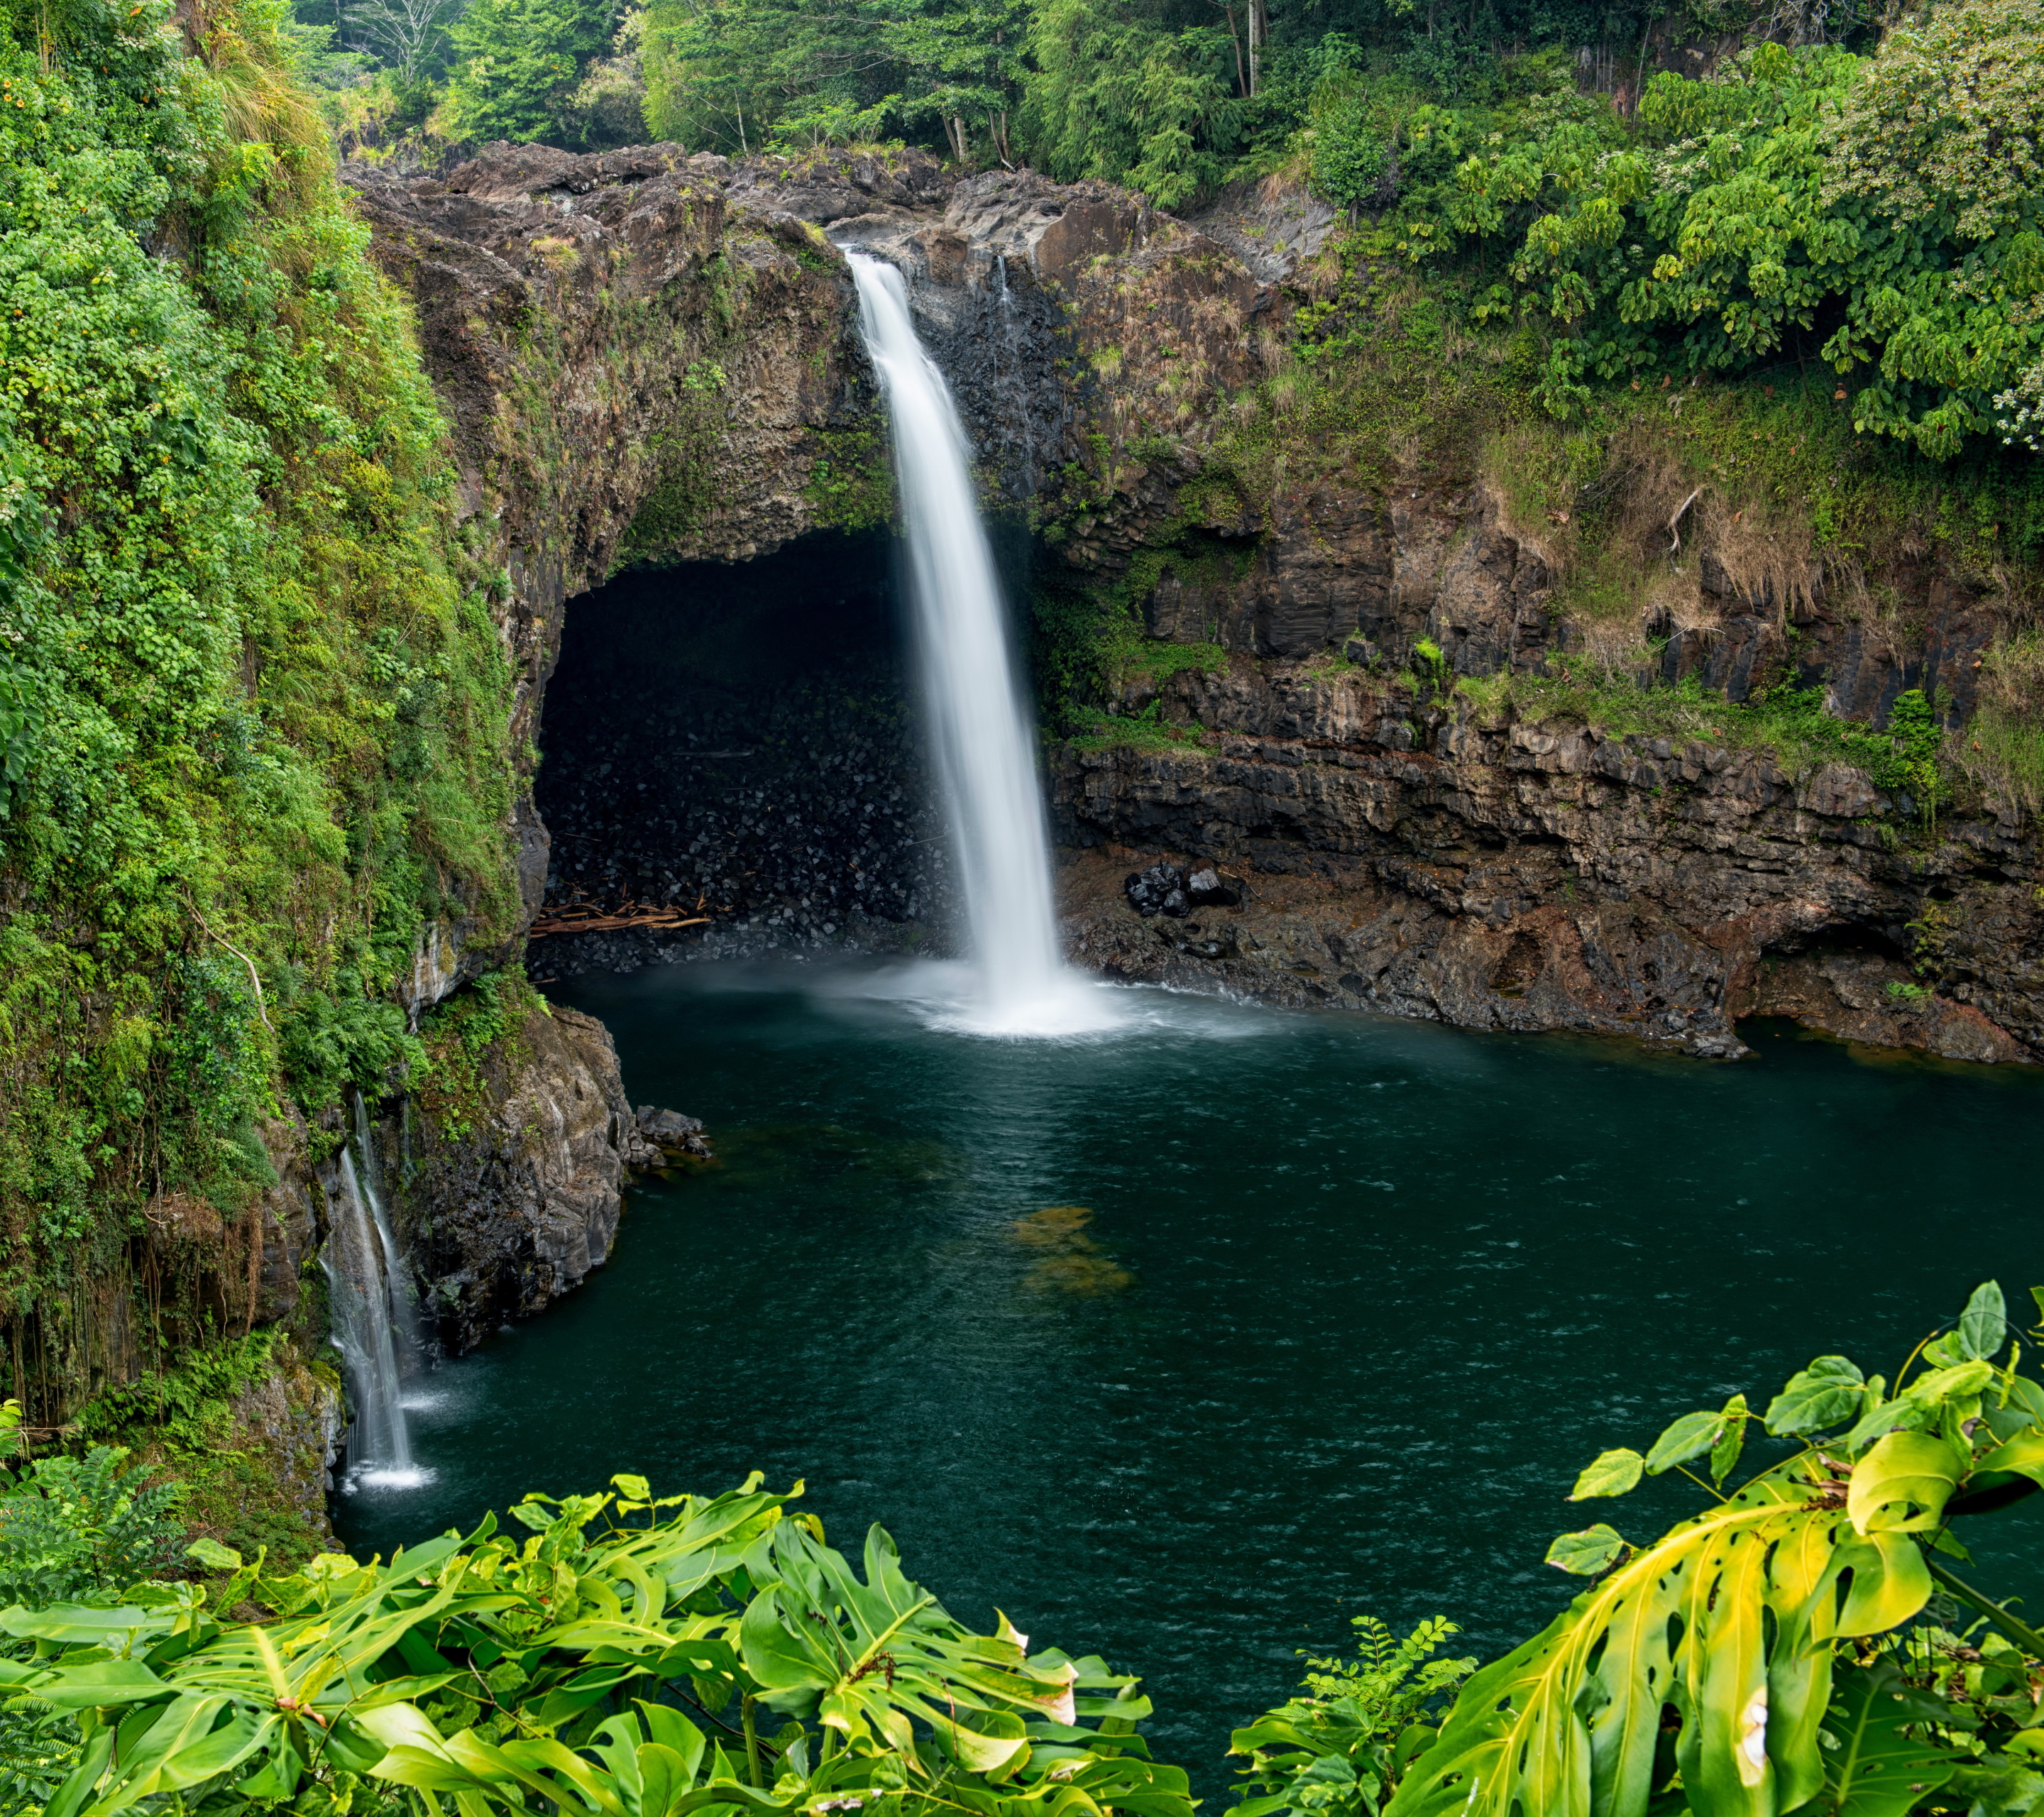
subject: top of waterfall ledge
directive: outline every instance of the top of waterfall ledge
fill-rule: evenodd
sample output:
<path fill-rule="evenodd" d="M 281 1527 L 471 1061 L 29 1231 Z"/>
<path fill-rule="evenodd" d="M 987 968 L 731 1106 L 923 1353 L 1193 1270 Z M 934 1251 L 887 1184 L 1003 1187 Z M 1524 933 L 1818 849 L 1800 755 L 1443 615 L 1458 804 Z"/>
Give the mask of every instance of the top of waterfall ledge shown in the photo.
<path fill-rule="evenodd" d="M 732 208 L 753 216 L 789 217 L 830 229 L 832 240 L 889 259 L 919 280 L 945 286 L 986 282 L 999 263 L 1011 282 L 1055 282 L 1094 258 L 1157 250 L 1209 251 L 1258 283 L 1277 282 L 1320 248 L 1335 224 L 1335 212 L 1299 191 L 1258 185 L 1224 193 L 1185 221 L 1154 209 L 1143 195 L 1101 181 L 1061 185 L 1027 168 L 965 174 L 920 148 L 870 151 L 826 148 L 796 155 L 763 155 L 738 161 L 667 143 L 578 155 L 544 145 L 493 141 L 440 178 L 394 179 L 374 166 L 351 162 L 343 174 L 356 189 L 450 206 L 544 210 L 563 217 L 613 214 L 628 193 L 646 187 L 717 191 Z"/>

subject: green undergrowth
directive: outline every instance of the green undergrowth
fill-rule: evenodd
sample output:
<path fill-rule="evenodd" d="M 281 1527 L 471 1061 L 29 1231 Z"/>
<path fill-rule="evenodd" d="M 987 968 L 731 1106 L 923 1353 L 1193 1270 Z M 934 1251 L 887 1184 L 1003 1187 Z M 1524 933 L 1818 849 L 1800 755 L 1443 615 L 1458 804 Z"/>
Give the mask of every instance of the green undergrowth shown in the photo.
<path fill-rule="evenodd" d="M 528 981 L 521 966 L 486 974 L 471 988 L 457 993 L 423 1016 L 420 1032 L 425 1064 L 411 1075 L 413 1102 L 448 1141 L 460 1142 L 472 1135 L 484 1121 L 495 1098 L 490 1074 L 514 1071 L 529 1058 L 528 1024 L 532 1016 L 549 1014 L 545 999 Z"/>
<path fill-rule="evenodd" d="M 266 1433 L 237 1414 L 236 1402 L 275 1377 L 288 1407 L 321 1376 L 333 1393 L 340 1385 L 330 1366 L 303 1362 L 289 1338 L 273 1327 L 184 1350 L 171 1368 L 147 1372 L 134 1382 L 103 1391 L 80 1406 L 71 1425 L 75 1441 L 125 1446 L 146 1477 L 182 1485 L 178 1515 L 186 1528 L 251 1554 L 262 1546 L 278 1562 L 301 1562 L 317 1549 L 318 1535 L 279 1495 L 279 1447 L 289 1435 Z"/>
<path fill-rule="evenodd" d="M 509 583 L 481 565 L 482 528 L 460 523 L 444 423 L 419 363 L 408 306 L 368 259 L 368 233 L 337 186 L 325 129 L 289 77 L 274 0 L 236 0 L 186 16 L 163 1 L 73 0 L 61 10 L 0 13 L 0 1322 L 28 1320 L 47 1288 L 93 1275 L 118 1257 L 150 1197 L 189 1192 L 236 1215 L 267 1181 L 256 1120 L 376 1081 L 410 1051 L 391 996 L 429 916 L 460 920 L 474 945 L 509 936 L 517 908 L 509 839 L 510 667 L 493 618 Z M 81 1351 L 43 1342 L 41 1379 L 21 1382 L 40 1418 L 60 1415 L 83 1386 Z M 11 1381 L 21 1326 L 0 1359 Z"/>
<path fill-rule="evenodd" d="M 1942 742 L 1930 704 L 1915 690 L 1899 698 L 1889 729 L 1878 732 L 1826 713 L 1822 689 L 1775 688 L 1736 704 L 1689 676 L 1673 686 L 1650 685 L 1610 673 L 1585 659 L 1553 658 L 1548 675 L 1510 672 L 1458 680 L 1454 692 L 1485 719 L 1509 717 L 1530 722 L 1577 722 L 1616 736 L 1632 735 L 1767 754 L 1792 776 L 1800 777 L 1827 763 L 1838 761 L 1865 769 L 1882 786 L 1936 794 L 1935 778 L 1921 767 Z"/>
<path fill-rule="evenodd" d="M 721 254 L 711 262 L 706 305 L 699 320 L 710 352 L 691 363 L 683 376 L 674 421 L 651 444 L 657 464 L 655 480 L 620 543 L 617 566 L 659 559 L 692 540 L 713 511 L 718 441 L 727 416 L 723 396 L 729 384 L 727 367 L 737 322 L 734 274 Z"/>
<path fill-rule="evenodd" d="M 1080 752 L 1093 752 L 1123 748 L 1148 752 L 1171 752 L 1202 748 L 1212 737 L 1200 724 L 1166 722 L 1151 710 L 1133 716 L 1117 716 L 1097 709 L 1083 709 L 1075 716 L 1066 742 L 1070 750 Z"/>
<path fill-rule="evenodd" d="M 1168 575 L 1193 596 L 1220 598 L 1245 578 L 1254 558 L 1254 545 L 1247 538 L 1227 541 L 1181 523 L 1159 533 L 1158 545 L 1139 550 L 1122 574 L 1103 579 L 1039 578 L 1032 593 L 1030 624 L 1032 665 L 1037 690 L 1039 720 L 1047 736 L 1096 736 L 1093 728 L 1111 716 L 1119 696 L 1130 686 L 1155 690 L 1185 670 L 1213 671 L 1225 666 L 1229 655 L 1215 637 L 1218 620 L 1207 623 L 1205 640 L 1185 643 L 1151 636 L 1146 628 L 1145 605 Z"/>
<path fill-rule="evenodd" d="M 865 427 L 839 430 L 815 429 L 808 432 L 814 459 L 802 490 L 817 527 L 854 532 L 892 525 L 896 517 L 895 486 L 884 428 L 877 423 Z"/>

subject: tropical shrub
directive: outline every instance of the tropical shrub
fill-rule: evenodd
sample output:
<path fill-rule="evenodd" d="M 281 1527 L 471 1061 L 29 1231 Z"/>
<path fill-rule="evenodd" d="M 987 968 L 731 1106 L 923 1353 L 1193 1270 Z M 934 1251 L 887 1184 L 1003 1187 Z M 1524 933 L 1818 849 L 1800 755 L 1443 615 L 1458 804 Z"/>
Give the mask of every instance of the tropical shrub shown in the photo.
<path fill-rule="evenodd" d="M 182 1496 L 176 1485 L 148 1485 L 125 1465 L 129 1454 L 124 1447 L 94 1446 L 81 1459 L 60 1456 L 37 1459 L 14 1472 L 0 1470 L 0 1606 L 18 1604 L 31 1608 L 107 1596 L 175 1564 L 182 1550 L 183 1530 L 176 1514 Z"/>
<path fill-rule="evenodd" d="M 1452 113 L 1438 124 L 1416 115 L 1416 137 L 1454 152 L 1453 186 L 1438 182 L 1405 213 L 1402 243 L 1414 258 L 1451 258 L 1479 267 L 1475 313 L 1526 314 L 1553 336 L 1539 394 L 1560 414 L 1581 407 L 1591 381 L 1737 371 L 1788 356 L 1821 359 L 1846 381 L 1854 425 L 1946 459 L 1975 436 L 2019 441 L 2030 432 L 2024 402 L 2044 348 L 2044 229 L 2035 172 L 2044 154 L 2044 13 L 2038 0 L 1966 0 L 1896 25 L 1869 58 L 1831 45 L 1760 43 L 1728 60 L 1707 80 L 1656 74 L 1642 94 L 1635 133 L 1568 97 L 1525 109 L 1504 133 Z"/>
<path fill-rule="evenodd" d="M 1389 1817 L 1627 1816 L 1662 1810 L 1729 1817 L 1808 1808 L 1864 1817 L 1922 1810 L 2024 1812 L 2044 1799 L 2043 1636 L 1954 1571 L 1969 1558 L 1950 1523 L 2005 1510 L 2044 1485 L 2044 1383 L 2021 1372 L 1997 1285 L 1977 1289 L 1955 1325 L 1920 1345 L 1892 1384 L 1838 1355 L 1818 1358 L 1768 1404 L 1762 1426 L 1796 1448 L 1730 1489 L 1754 1419 L 1742 1397 L 1679 1418 L 1647 1450 L 1608 1450 L 1581 1472 L 1573 1500 L 1624 1496 L 1647 1476 L 1680 1470 L 1712 1496 L 1712 1505 L 1658 1538 L 1633 1545 L 1603 1522 L 1555 1540 L 1547 1562 L 1596 1581 L 1543 1632 L 1467 1680 L 1432 1744 L 1413 1761 L 1387 1808 Z"/>
<path fill-rule="evenodd" d="M 730 1494 L 654 1499 L 643 1479 L 619 1476 L 612 1494 L 529 1498 L 509 1511 L 525 1537 L 500 1535 L 494 1521 L 400 1553 L 387 1565 L 323 1554 L 302 1573 L 276 1580 L 210 1541 L 195 1548 L 208 1566 L 232 1572 L 211 1607 L 197 1585 L 144 1585 L 118 1608 L 71 1607 L 0 1613 L 0 1631 L 37 1643 L 33 1660 L 0 1661 L 0 1687 L 79 1719 L 83 1754 L 47 1814 L 183 1811 L 372 1808 L 379 1797 L 418 1811 L 571 1811 L 625 1817 L 853 1809 L 974 1812 L 983 1817 L 1097 1817 L 1111 1807 L 1144 1817 L 1191 1817 L 1184 1773 L 1151 1762 L 1135 1726 L 1151 1710 L 1133 1679 L 1030 1641 L 1003 1620 L 993 1635 L 974 1635 L 901 1573 L 892 1540 L 873 1528 L 858 1567 L 824 1542 L 821 1526 L 751 1480 Z M 246 1596 L 277 1611 L 261 1625 L 218 1619 Z"/>
<path fill-rule="evenodd" d="M 1443 1617 L 1430 1618 L 1401 1641 L 1379 1619 L 1357 1616 L 1358 1658 L 1312 1659 L 1304 1692 L 1232 1734 L 1230 1754 L 1248 1756 L 1240 1788 L 1244 1795 L 1231 1817 L 1266 1817 L 1281 1811 L 1327 1817 L 1375 1817 L 1412 1761 L 1430 1746 L 1437 1734 L 1438 1704 L 1477 1667 L 1474 1658 L 1435 1659 L 1430 1658 L 1458 1629 Z"/>

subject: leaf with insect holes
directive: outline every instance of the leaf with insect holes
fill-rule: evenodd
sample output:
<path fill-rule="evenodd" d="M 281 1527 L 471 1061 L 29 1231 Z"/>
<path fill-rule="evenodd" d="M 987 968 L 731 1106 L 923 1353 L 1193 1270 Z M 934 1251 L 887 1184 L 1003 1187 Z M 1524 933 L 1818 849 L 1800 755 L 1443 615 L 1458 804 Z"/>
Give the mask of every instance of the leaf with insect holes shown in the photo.
<path fill-rule="evenodd" d="M 1559 1535 L 1551 1544 L 1543 1562 L 1573 1575 L 1591 1576 L 1606 1569 L 1623 1550 L 1626 1542 L 1615 1529 L 1601 1523 L 1579 1532 Z"/>
<path fill-rule="evenodd" d="M 1806 1806 L 1824 1789 L 1827 1747 L 1820 1738 L 1838 1639 L 1888 1631 L 1919 1611 L 1932 1588 L 1919 1545 L 1906 1534 L 1855 1535 L 1840 1496 L 1812 1479 L 1807 1451 L 1764 1472 L 1723 1502 L 1620 1558 L 1609 1528 L 1566 1536 L 1550 1552 L 1550 1562 L 1586 1575 L 1608 1565 L 1543 1632 L 1473 1676 L 1382 1815 L 1389 1817 L 1641 1817 L 1673 1769 L 1680 1771 L 1686 1809 L 1703 1817 L 1755 1817 Z M 1664 1724 L 1671 1711 L 1681 1724 L 1671 1739 Z"/>
<path fill-rule="evenodd" d="M 1640 1481 L 1644 1463 L 1639 1454 L 1629 1449 L 1614 1449 L 1604 1452 L 1581 1472 L 1568 1499 L 1572 1501 L 1593 1498 L 1619 1496 L 1631 1492 Z"/>
<path fill-rule="evenodd" d="M 1871 1669 L 1853 1669 L 1841 1673 L 1824 1727 L 1835 1744 L 1825 1757 L 1827 1807 L 1842 1817 L 1904 1817 L 1950 1777 L 1964 1757 L 1933 1742 L 1914 1740 L 1904 1732 L 1905 1725 L 1925 1719 L 1927 1712 L 1896 1696 L 1906 1689 L 1894 1665 L 1885 1662 Z"/>
<path fill-rule="evenodd" d="M 1989 1281 L 1976 1288 L 1958 1323 L 1958 1335 L 1962 1354 L 1969 1359 L 1988 1359 L 2000 1350 L 2006 1339 L 2006 1305 L 1999 1283 Z"/>
<path fill-rule="evenodd" d="M 1969 1462 L 1942 1439 L 1925 1432 L 1896 1432 L 1882 1438 L 1854 1468 L 1847 1506 L 1854 1528 L 1862 1535 L 1881 1531 L 1915 1532 L 1936 1526 L 1958 1482 L 1966 1473 Z"/>

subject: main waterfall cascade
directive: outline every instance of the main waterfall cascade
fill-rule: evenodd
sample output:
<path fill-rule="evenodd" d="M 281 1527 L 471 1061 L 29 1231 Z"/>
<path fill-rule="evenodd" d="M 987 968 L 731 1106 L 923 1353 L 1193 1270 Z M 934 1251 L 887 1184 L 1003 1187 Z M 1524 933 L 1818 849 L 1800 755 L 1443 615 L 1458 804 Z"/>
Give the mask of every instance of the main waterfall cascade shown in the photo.
<path fill-rule="evenodd" d="M 948 386 L 916 333 L 903 275 L 886 262 L 854 252 L 847 255 L 858 290 L 863 335 L 887 406 L 909 557 L 909 576 L 921 690 L 967 914 L 978 984 L 964 1025 L 980 1032 L 1016 1035 L 1068 1034 L 1106 1026 L 1115 1019 L 1106 994 L 1066 970 L 1059 956 L 1043 805 L 1034 758 L 1032 728 L 1013 674 L 997 573 L 977 504 L 962 428 Z"/>

